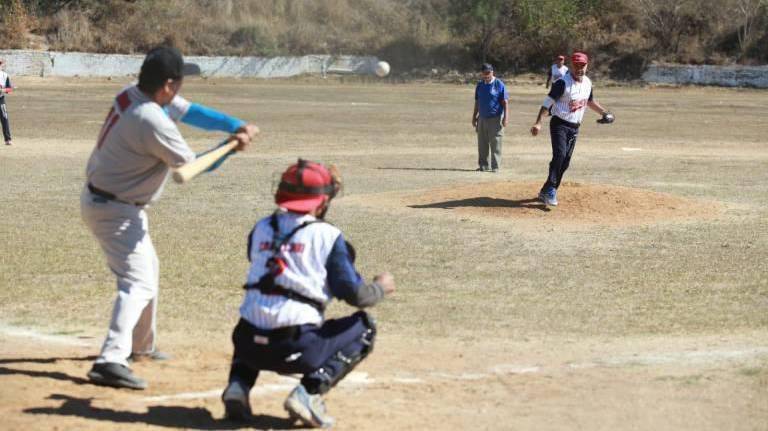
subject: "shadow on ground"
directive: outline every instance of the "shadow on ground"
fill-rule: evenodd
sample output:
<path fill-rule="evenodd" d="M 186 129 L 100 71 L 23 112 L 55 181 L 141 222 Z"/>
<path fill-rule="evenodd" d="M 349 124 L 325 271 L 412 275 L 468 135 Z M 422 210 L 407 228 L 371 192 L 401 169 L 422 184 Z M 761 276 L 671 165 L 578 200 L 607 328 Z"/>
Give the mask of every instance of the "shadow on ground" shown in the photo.
<path fill-rule="evenodd" d="M 469 208 L 520 208 L 537 209 L 543 211 L 549 211 L 549 209 L 536 198 L 513 200 L 488 197 L 476 197 L 463 199 L 454 200 L 418 205 L 409 205 L 410 208 L 423 209 L 432 209 L 436 208 L 443 209 L 451 209 L 464 207 Z"/>
<path fill-rule="evenodd" d="M 68 381 L 79 385 L 92 384 L 89 380 L 81 377 L 72 376 L 63 372 L 53 371 L 41 371 L 9 368 L 4 366 L 0 366 L 0 376 L 5 375 L 22 375 L 39 378 L 48 378 L 57 380 Z M 10 358 L 0 359 L 0 364 L 23 364 L 27 363 L 38 364 L 51 364 L 60 361 L 93 361 L 97 356 L 83 356 L 81 357 L 62 357 L 40 358 Z"/>
<path fill-rule="evenodd" d="M 89 419 L 110 422 L 117 424 L 121 423 L 132 424 L 141 423 L 156 426 L 197 430 L 228 430 L 246 428 L 271 429 L 297 429 L 288 419 L 265 415 L 254 416 L 252 420 L 246 423 L 237 423 L 213 418 L 208 409 L 197 407 L 167 406 L 149 406 L 146 413 L 141 413 L 93 407 L 91 398 L 79 398 L 61 394 L 52 394 L 49 399 L 65 401 L 60 407 L 41 407 L 25 409 L 23 413 L 45 415 L 74 416 Z"/>

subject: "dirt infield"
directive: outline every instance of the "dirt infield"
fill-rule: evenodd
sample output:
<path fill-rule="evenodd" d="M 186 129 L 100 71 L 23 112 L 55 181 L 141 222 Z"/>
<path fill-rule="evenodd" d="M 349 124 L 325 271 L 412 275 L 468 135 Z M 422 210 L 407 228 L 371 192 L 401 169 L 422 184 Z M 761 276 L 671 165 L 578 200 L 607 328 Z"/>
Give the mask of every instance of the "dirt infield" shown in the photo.
<path fill-rule="evenodd" d="M 328 408 L 342 430 L 768 430 L 768 281 L 763 263 L 768 261 L 768 149 L 765 144 L 766 92 L 709 88 L 596 88 L 596 97 L 618 116 L 613 126 L 598 126 L 589 112 L 554 209 L 543 208 L 535 199 L 552 154 L 548 138 L 527 133 L 545 90 L 533 85 L 510 83 L 510 126 L 505 130 L 503 163 L 498 173 L 475 172 L 477 153 L 471 121 L 473 87 L 429 84 L 387 85 L 311 80 L 269 81 L 190 79 L 183 87 L 184 97 L 256 122 L 263 132 L 252 151 L 231 157 L 222 167 L 183 186 L 168 183 L 162 198 L 148 210 L 152 235 L 160 259 L 159 344 L 173 359 L 166 363 L 138 363 L 133 368 L 151 384 L 147 391 L 124 391 L 90 385 L 85 376 L 105 334 L 115 293 L 114 280 L 95 241 L 80 220 L 78 204 L 86 162 L 112 98 L 126 81 L 24 78 L 8 101 L 15 145 L 0 148 L 0 408 L 1 430 L 228 429 L 291 429 L 281 405 L 296 378 L 265 373 L 251 395 L 256 420 L 241 427 L 224 421 L 220 398 L 231 352 L 230 333 L 236 322 L 246 271 L 246 237 L 256 220 L 274 211 L 273 189 L 277 175 L 299 157 L 337 164 L 346 180 L 343 193 L 334 200 L 328 217 L 358 249 L 357 266 L 366 279 L 386 269 L 394 273 L 399 291 L 371 311 L 379 323 L 375 352 L 328 396 Z M 196 152 L 219 142 L 221 135 L 181 127 Z M 352 313 L 350 306 L 333 303 L 328 318 Z"/>
<path fill-rule="evenodd" d="M 625 187 L 569 182 L 562 184 L 558 193 L 559 207 L 547 207 L 537 200 L 537 196 L 541 185 L 537 183 L 498 182 L 467 185 L 430 191 L 400 198 L 409 208 L 455 210 L 459 215 L 504 218 L 511 221 L 543 221 L 565 225 L 574 228 L 589 228 L 594 225 L 627 226 L 662 222 L 713 218 L 724 209 L 721 204 L 679 197 L 670 194 Z"/>

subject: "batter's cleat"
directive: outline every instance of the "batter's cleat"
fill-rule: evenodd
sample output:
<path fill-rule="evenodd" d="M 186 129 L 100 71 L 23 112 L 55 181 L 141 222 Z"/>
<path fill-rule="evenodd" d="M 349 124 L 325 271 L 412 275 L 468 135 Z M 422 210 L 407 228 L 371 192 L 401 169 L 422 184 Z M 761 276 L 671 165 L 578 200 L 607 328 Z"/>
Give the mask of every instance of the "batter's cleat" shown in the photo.
<path fill-rule="evenodd" d="M 298 420 L 305 426 L 319 428 L 331 428 L 334 424 L 335 420 L 326 414 L 326 408 L 321 396 L 317 394 L 312 395 L 307 392 L 303 385 L 300 384 L 292 391 L 284 403 L 284 408 L 289 414 L 292 420 Z"/>
<path fill-rule="evenodd" d="M 147 388 L 147 382 L 142 379 L 135 376 L 129 368 L 121 364 L 115 363 L 98 363 L 93 365 L 92 369 L 88 372 L 88 378 L 95 384 L 120 388 L 127 388 L 131 389 L 142 390 Z"/>
<path fill-rule="evenodd" d="M 149 353 L 133 353 L 127 358 L 128 362 L 158 361 L 165 361 L 171 359 L 171 356 L 165 353 L 156 350 Z"/>
<path fill-rule="evenodd" d="M 249 390 L 246 385 L 236 380 L 229 383 L 222 395 L 222 400 L 225 407 L 225 419 L 238 422 L 244 422 L 250 420 L 252 416 L 252 412 L 249 400 Z"/>
<path fill-rule="evenodd" d="M 9 139 L 9 141 L 7 141 L 6 140 L 5 145 L 10 146 L 12 145 L 12 143 Z"/>

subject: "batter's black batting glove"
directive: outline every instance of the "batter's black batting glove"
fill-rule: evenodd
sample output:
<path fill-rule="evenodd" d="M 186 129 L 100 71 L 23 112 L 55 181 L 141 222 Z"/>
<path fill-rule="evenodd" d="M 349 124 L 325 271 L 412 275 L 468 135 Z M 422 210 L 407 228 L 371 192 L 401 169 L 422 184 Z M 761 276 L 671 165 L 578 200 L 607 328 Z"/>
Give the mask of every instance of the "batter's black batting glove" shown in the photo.
<path fill-rule="evenodd" d="M 597 120 L 597 123 L 602 124 L 609 124 L 614 122 L 615 120 L 615 116 L 610 112 L 605 112 L 600 119 Z"/>

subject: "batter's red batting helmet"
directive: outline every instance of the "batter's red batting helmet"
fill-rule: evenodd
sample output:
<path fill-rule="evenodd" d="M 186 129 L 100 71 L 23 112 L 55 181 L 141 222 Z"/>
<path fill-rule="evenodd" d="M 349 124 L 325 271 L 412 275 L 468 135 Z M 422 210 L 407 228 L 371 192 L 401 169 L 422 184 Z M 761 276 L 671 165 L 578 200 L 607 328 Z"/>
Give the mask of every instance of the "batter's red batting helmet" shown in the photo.
<path fill-rule="evenodd" d="M 328 168 L 320 163 L 299 159 L 297 163 L 289 167 L 282 175 L 275 197 L 277 205 L 289 211 L 300 213 L 309 213 L 337 195 L 341 185 L 340 181 L 334 167 Z"/>
<path fill-rule="evenodd" d="M 571 58 L 572 63 L 577 64 L 588 64 L 589 60 L 587 54 L 586 54 L 582 52 L 574 52 Z"/>

